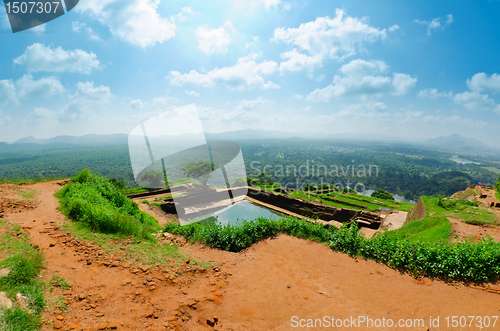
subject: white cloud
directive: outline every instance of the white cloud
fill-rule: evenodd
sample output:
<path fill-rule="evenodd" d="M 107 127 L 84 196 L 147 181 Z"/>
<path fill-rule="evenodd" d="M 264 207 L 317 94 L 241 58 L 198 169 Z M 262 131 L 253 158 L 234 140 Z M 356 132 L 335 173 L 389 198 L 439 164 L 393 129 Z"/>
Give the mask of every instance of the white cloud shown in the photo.
<path fill-rule="evenodd" d="M 194 14 L 194 11 L 189 7 L 183 7 L 181 12 L 178 14 L 173 16 L 175 17 L 171 20 L 174 21 L 174 18 L 178 19 L 180 21 L 184 21 L 188 19 L 184 14 L 190 14 L 188 15 Z"/>
<path fill-rule="evenodd" d="M 94 69 L 100 69 L 100 63 L 95 53 L 88 53 L 82 50 L 78 49 L 70 51 L 65 51 L 60 47 L 53 49 L 49 46 L 37 43 L 35 44 L 28 46 L 24 54 L 14 59 L 14 64 L 23 66 L 26 71 L 31 72 L 43 71 L 50 72 L 77 72 L 89 74 Z"/>
<path fill-rule="evenodd" d="M 490 76 L 484 73 L 476 73 L 469 81 L 469 78 L 466 82 L 468 86 L 472 91 L 479 92 L 490 91 L 496 93 L 500 93 L 500 76 L 496 72 Z"/>
<path fill-rule="evenodd" d="M 14 82 L 13 80 L 0 80 L 0 104 L 14 103 L 15 104 L 19 103 L 20 99 L 33 97 L 36 96 L 43 96 L 45 97 L 58 94 L 65 94 L 65 89 L 57 78 L 53 77 L 46 77 L 38 80 L 34 80 L 32 75 L 27 74 Z"/>
<path fill-rule="evenodd" d="M 348 76 L 363 76 L 382 73 L 386 72 L 390 67 L 383 61 L 374 60 L 368 61 L 360 59 L 356 59 L 349 62 L 349 63 L 345 64 L 341 67 L 339 71 Z"/>
<path fill-rule="evenodd" d="M 45 119 L 54 117 L 57 114 L 47 108 L 41 107 L 34 107 L 32 112 L 29 115 L 30 118 L 39 119 Z"/>
<path fill-rule="evenodd" d="M 450 24 L 454 22 L 453 16 L 451 14 L 447 15 L 447 18 L 443 25 L 441 23 L 441 17 L 439 17 L 435 18 L 430 21 L 421 21 L 417 19 L 414 20 L 414 22 L 422 25 L 426 25 L 428 28 L 427 32 L 429 36 L 430 35 L 431 35 L 433 30 L 444 30 L 444 27 L 447 26 L 452 25 Z"/>
<path fill-rule="evenodd" d="M 32 75 L 27 74 L 23 76 L 23 77 L 16 81 L 17 93 L 18 97 L 21 98 L 35 96 L 48 96 L 57 94 L 61 94 L 65 93 L 65 89 L 57 78 L 51 77 L 42 78 L 38 80 L 34 80 Z"/>
<path fill-rule="evenodd" d="M 270 104 L 270 101 L 262 98 L 263 97 L 259 97 L 259 98 L 252 100 L 243 99 L 236 107 L 235 109 L 238 111 L 249 111 L 264 105 Z"/>
<path fill-rule="evenodd" d="M 389 32 L 393 32 L 399 30 L 400 28 L 400 26 L 396 24 L 392 26 L 388 29 Z"/>
<path fill-rule="evenodd" d="M 295 49 L 291 50 L 293 51 L 285 52 L 280 55 L 282 59 L 289 59 L 284 62 L 280 62 L 280 71 L 290 71 L 294 72 L 306 70 L 310 73 L 316 68 L 322 67 L 323 56 L 319 54 L 318 55 L 310 56 L 300 53 Z"/>
<path fill-rule="evenodd" d="M 199 27 L 196 31 L 196 36 L 199 44 L 197 48 L 201 50 L 208 55 L 214 53 L 219 53 L 228 51 L 227 47 L 231 41 L 230 33 L 234 32 L 233 24 L 229 21 L 225 21 L 220 28 L 216 29 L 211 29 L 207 27 Z"/>
<path fill-rule="evenodd" d="M 303 99 L 304 97 L 304 96 L 299 94 L 295 94 L 294 97 L 296 99 Z"/>
<path fill-rule="evenodd" d="M 193 70 L 188 73 L 182 74 L 176 71 L 172 71 L 168 77 L 172 86 L 182 86 L 187 83 L 210 87 L 218 84 L 223 85 L 229 90 L 236 91 L 258 89 L 270 89 L 279 88 L 279 86 L 270 81 L 266 82 L 263 76 L 275 72 L 278 63 L 271 61 L 264 61 L 258 64 L 255 60 L 258 54 L 253 54 L 239 59 L 237 63 L 233 66 L 214 69 L 205 74 Z"/>
<path fill-rule="evenodd" d="M 102 41 L 102 39 L 95 33 L 94 32 L 92 28 L 87 26 L 85 23 L 82 23 L 78 21 L 74 21 L 73 23 L 72 21 L 72 30 L 77 33 L 83 32 L 87 34 L 88 38 L 95 41 Z"/>
<path fill-rule="evenodd" d="M 467 109 L 475 111 L 490 110 L 500 113 L 500 105 L 496 104 L 494 100 L 490 98 L 487 94 L 480 94 L 479 92 L 473 91 L 474 92 L 465 91 L 465 92 L 454 95 L 453 101 L 457 104 L 463 105 Z"/>
<path fill-rule="evenodd" d="M 309 112 L 311 110 L 311 106 L 308 106 L 301 109 L 304 111 Z"/>
<path fill-rule="evenodd" d="M 283 58 L 288 60 L 280 64 L 280 69 L 292 71 L 303 70 L 310 70 L 313 68 L 320 67 L 326 58 L 341 60 L 354 55 L 361 50 L 363 50 L 363 44 L 370 43 L 386 38 L 386 29 L 380 30 L 369 25 L 367 18 L 358 19 L 358 18 L 346 16 L 343 10 L 337 9 L 335 18 L 325 17 L 319 17 L 314 21 L 302 24 L 297 28 L 276 28 L 273 39 L 275 42 L 282 41 L 293 46 L 293 50 L 286 52 L 281 55 Z"/>
<path fill-rule="evenodd" d="M 88 0 L 79 3 L 75 10 L 83 13 L 88 12 L 92 17 L 96 17 L 101 23 L 108 26 L 112 34 L 134 45 L 145 47 L 153 45 L 157 43 L 161 43 L 175 36 L 175 24 L 168 19 L 160 16 L 157 10 L 160 0 Z"/>
<path fill-rule="evenodd" d="M 383 61 L 366 61 L 357 59 L 343 66 L 339 71 L 345 74 L 344 76 L 334 75 L 333 84 L 321 89 L 317 89 L 308 95 L 307 100 L 315 102 L 327 102 L 336 97 L 365 97 L 370 96 L 379 97 L 383 95 L 401 95 L 406 94 L 408 90 L 415 86 L 417 79 L 406 74 L 394 73 L 392 77 L 379 75 L 375 76 L 375 74 L 387 71 L 389 67 Z"/>
<path fill-rule="evenodd" d="M 110 90 L 108 86 L 102 86 L 94 87 L 94 82 L 78 82 L 76 85 L 76 92 L 69 104 L 65 105 L 62 111 L 58 115 L 59 121 L 62 123 L 72 123 L 90 118 L 93 111 L 101 109 L 109 103 L 111 99 L 115 98 L 115 96 L 111 94 Z"/>
<path fill-rule="evenodd" d="M 18 100 L 15 86 L 13 81 L 11 80 L 0 80 L 0 105 L 10 103 L 18 103 Z"/>
<path fill-rule="evenodd" d="M 447 93 L 443 91 L 444 92 L 438 92 L 438 90 L 434 88 L 427 88 L 423 90 L 420 90 L 417 95 L 418 97 L 423 98 L 436 99 L 440 97 L 450 97 L 450 99 L 453 95 L 451 91 Z"/>
<path fill-rule="evenodd" d="M 145 104 L 139 99 L 135 99 L 129 102 L 131 103 L 129 104 L 132 109 L 137 109 L 144 108 L 145 106 Z"/>
<path fill-rule="evenodd" d="M 2 126 L 6 126 L 10 124 L 12 120 L 11 119 L 9 116 L 2 116 L 2 112 L 0 109 L 0 125 Z"/>
<path fill-rule="evenodd" d="M 201 94 L 195 91 L 193 91 L 185 90 L 185 93 L 191 96 L 199 97 L 200 95 Z"/>

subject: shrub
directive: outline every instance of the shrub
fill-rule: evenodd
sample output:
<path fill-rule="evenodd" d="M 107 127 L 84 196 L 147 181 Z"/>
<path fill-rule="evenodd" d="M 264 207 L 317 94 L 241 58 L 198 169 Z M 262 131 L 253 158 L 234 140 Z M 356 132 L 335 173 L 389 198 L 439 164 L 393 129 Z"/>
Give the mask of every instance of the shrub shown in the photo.
<path fill-rule="evenodd" d="M 94 231 L 106 233 L 116 233 L 128 235 L 133 235 L 148 238 L 151 233 L 159 229 L 157 222 L 154 218 L 140 211 L 136 203 L 129 200 L 121 191 L 118 184 L 104 176 L 92 173 L 87 168 L 73 178 L 71 182 L 62 189 L 56 195 L 60 200 L 62 211 L 73 220 L 82 222 Z"/>
<path fill-rule="evenodd" d="M 166 232 L 182 235 L 193 241 L 202 242 L 211 247 L 218 248 L 234 252 L 240 251 L 263 239 L 282 233 L 301 238 L 314 240 L 328 245 L 334 250 L 354 256 L 358 256 L 380 262 L 394 268 L 406 268 L 414 274 L 424 274 L 479 281 L 491 280 L 500 274 L 500 245 L 491 239 L 475 243 L 470 241 L 454 243 L 443 241 L 436 243 L 425 241 L 412 242 L 380 233 L 374 238 L 368 239 L 358 233 L 358 229 L 356 224 L 349 225 L 345 224 L 339 229 L 332 227 L 326 228 L 322 225 L 291 217 L 275 220 L 269 220 L 261 218 L 250 222 L 245 222 L 239 226 L 210 224 L 206 226 L 196 223 L 184 226 L 172 223 L 168 223 L 165 228 Z"/>
<path fill-rule="evenodd" d="M 389 192 L 382 189 L 377 189 L 376 191 L 372 192 L 371 197 L 378 198 L 376 199 L 394 200 L 394 196 Z"/>

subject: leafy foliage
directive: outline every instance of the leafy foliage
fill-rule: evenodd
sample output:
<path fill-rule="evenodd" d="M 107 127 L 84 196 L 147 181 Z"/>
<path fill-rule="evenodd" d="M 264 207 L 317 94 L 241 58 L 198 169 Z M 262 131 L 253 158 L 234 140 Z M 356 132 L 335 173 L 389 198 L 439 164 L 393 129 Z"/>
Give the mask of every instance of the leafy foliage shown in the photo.
<path fill-rule="evenodd" d="M 213 173 L 211 172 L 215 170 L 214 163 L 209 161 L 202 161 L 198 162 L 188 162 L 181 165 L 181 169 L 185 174 L 186 176 L 197 179 L 201 181 L 203 187 L 206 187 L 208 180 Z"/>
<path fill-rule="evenodd" d="M 172 223 L 167 224 L 165 228 L 166 232 L 182 235 L 193 241 L 202 242 L 209 246 L 235 252 L 245 249 L 260 240 L 277 235 L 281 233 L 301 238 L 309 239 L 328 244 L 332 249 L 347 254 L 377 261 L 395 268 L 406 268 L 414 274 L 426 274 L 461 279 L 467 279 L 479 281 L 486 281 L 500 275 L 500 245 L 491 239 L 475 243 L 469 241 L 453 243 L 442 241 L 435 243 L 420 240 L 413 242 L 381 233 L 372 239 L 368 239 L 358 233 L 358 229 L 355 224 L 342 226 L 339 230 L 333 227 L 326 228 L 322 225 L 291 217 L 275 220 L 269 220 L 261 218 L 254 221 L 244 223 L 239 226 L 210 224 L 205 226 L 195 223 L 184 226 Z"/>
<path fill-rule="evenodd" d="M 13 330 L 17 331 L 34 330 L 40 330 L 42 326 L 41 319 L 41 313 L 45 307 L 45 301 L 43 294 L 45 284 L 38 278 L 40 271 L 44 265 L 43 256 L 33 247 L 29 244 L 27 236 L 23 236 L 16 227 L 10 226 L 5 221 L 0 221 L 0 226 L 6 230 L 6 235 L 0 238 L 0 248 L 8 257 L 0 262 L 0 268 L 9 268 L 10 272 L 7 276 L 0 278 L 0 291 L 5 292 L 14 303 L 13 307 L 9 309 L 1 309 L 0 314 L 0 328 L 3 330 Z M 22 309 L 15 303 L 15 298 L 17 293 L 22 293 L 22 295 L 28 298 L 29 312 Z"/>
<path fill-rule="evenodd" d="M 371 196 L 371 197 L 380 199 L 389 200 L 394 200 L 394 196 L 389 192 L 386 191 L 382 189 L 378 189 L 372 193 Z"/>
<path fill-rule="evenodd" d="M 61 207 L 62 211 L 69 217 L 76 221 L 80 221 L 93 230 L 106 233 L 118 233 L 128 235 L 134 235 L 142 237 L 149 238 L 151 233 L 158 229 L 157 221 L 152 217 L 140 211 L 137 204 L 129 200 L 113 182 L 104 176 L 93 173 L 87 168 L 73 178 L 71 182 L 58 192 L 56 196 L 60 199 Z"/>

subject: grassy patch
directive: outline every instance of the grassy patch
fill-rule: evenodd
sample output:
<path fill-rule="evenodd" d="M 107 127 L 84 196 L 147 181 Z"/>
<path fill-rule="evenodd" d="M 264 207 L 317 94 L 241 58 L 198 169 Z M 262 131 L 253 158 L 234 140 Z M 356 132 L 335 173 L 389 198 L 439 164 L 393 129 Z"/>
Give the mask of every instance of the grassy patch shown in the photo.
<path fill-rule="evenodd" d="M 69 218 L 83 223 L 90 229 L 94 231 L 106 233 L 115 233 L 127 235 L 134 235 L 141 238 L 151 238 L 151 233 L 158 232 L 160 228 L 157 221 L 151 216 L 139 210 L 137 204 L 129 200 L 107 177 L 92 173 L 88 169 L 84 169 L 81 173 L 74 177 L 70 183 L 57 192 L 56 196 L 60 199 L 61 209 Z"/>
<path fill-rule="evenodd" d="M 300 238 L 310 239 L 321 243 L 325 243 L 334 250 L 356 256 L 381 262 L 391 267 L 407 269 L 415 275 L 424 274 L 454 278 L 481 281 L 490 280 L 500 275 L 500 245 L 490 240 L 473 243 L 469 241 L 465 242 L 452 243 L 444 241 L 433 243 L 421 240 L 413 242 L 382 233 L 371 239 L 358 234 L 358 229 L 355 224 L 349 226 L 345 225 L 338 229 L 334 227 L 326 228 L 322 225 L 291 217 L 278 220 L 269 220 L 261 218 L 238 226 L 224 226 L 213 224 L 203 226 L 197 223 L 184 226 L 171 223 L 166 225 L 165 231 L 182 235 L 193 241 L 202 242 L 209 246 L 231 251 L 239 251 L 248 247 L 260 240 L 274 236 L 282 233 Z"/>
<path fill-rule="evenodd" d="M 426 217 L 426 218 L 412 222 L 402 228 L 387 232 L 386 235 L 389 237 L 393 237 L 401 239 L 405 239 L 414 242 L 419 240 L 423 240 L 435 243 L 444 240 L 448 240 L 452 234 L 451 231 L 452 224 L 445 217 Z"/>
<path fill-rule="evenodd" d="M 63 229 L 75 236 L 78 240 L 99 246 L 109 259 L 119 258 L 133 265 L 141 265 L 151 267 L 157 264 L 164 266 L 176 267 L 182 264 L 188 257 L 184 256 L 176 245 L 172 246 L 165 244 L 159 243 L 156 239 L 144 241 L 132 236 L 127 236 L 120 234 L 108 234 L 92 232 L 90 229 L 81 223 L 76 222 L 64 226 Z M 207 267 L 209 264 L 202 262 L 197 262 L 191 259 L 192 263 L 202 267 Z"/>
<path fill-rule="evenodd" d="M 35 199 L 39 192 L 33 189 L 24 189 L 26 190 L 21 190 L 17 193 L 20 195 L 25 199 L 30 200 L 31 200 Z"/>
<path fill-rule="evenodd" d="M 338 192 L 322 193 L 317 194 L 312 192 L 309 194 L 298 191 L 294 191 L 288 196 L 304 199 L 304 200 L 320 202 L 327 205 L 343 208 L 358 210 L 364 210 L 378 212 L 380 207 L 400 210 L 404 211 L 408 211 L 415 205 L 407 203 L 401 203 L 393 201 L 380 199 L 347 193 L 347 194 Z M 335 200 L 333 201 L 327 199 L 329 198 Z"/>
<path fill-rule="evenodd" d="M 41 330 L 41 313 L 45 307 L 45 300 L 43 294 L 45 286 L 43 282 L 39 277 L 39 273 L 43 266 L 43 256 L 34 248 L 29 244 L 27 236 L 21 234 L 19 227 L 14 227 L 6 221 L 0 219 L 0 231 L 4 233 L 0 240 L 0 249 L 7 257 L 0 261 L 0 269 L 5 268 L 10 269 L 10 273 L 5 277 L 0 278 L 0 291 L 5 292 L 7 296 L 13 303 L 12 308 L 5 308 L 0 315 L 0 329 L 17 331 L 36 330 Z M 28 299 L 28 307 L 24 310 L 16 301 L 16 293 L 20 293 Z"/>
<path fill-rule="evenodd" d="M 51 181 L 67 179 L 66 177 L 59 177 L 53 178 L 41 176 L 38 176 L 38 177 L 30 179 L 22 178 L 16 178 L 10 179 L 12 178 L 0 178 L 0 184 L 33 184 L 43 182 L 47 182 Z"/>

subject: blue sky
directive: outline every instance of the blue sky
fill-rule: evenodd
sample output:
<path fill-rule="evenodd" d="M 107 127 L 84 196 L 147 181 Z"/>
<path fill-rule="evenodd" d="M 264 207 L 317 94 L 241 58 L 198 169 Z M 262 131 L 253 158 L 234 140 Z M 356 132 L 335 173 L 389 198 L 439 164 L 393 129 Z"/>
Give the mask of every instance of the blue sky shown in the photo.
<path fill-rule="evenodd" d="M 65 135 L 128 133 L 140 123 L 162 112 L 193 103 L 197 106 L 204 129 L 209 132 L 255 129 L 335 133 L 358 132 L 378 133 L 413 139 L 425 139 L 455 133 L 482 140 L 493 146 L 500 147 L 500 1 L 346 1 L 240 0 L 227 1 L 81 0 L 74 10 L 42 26 L 12 34 L 4 7 L 0 11 L 0 141 L 12 141 L 28 136 L 43 138 Z"/>

